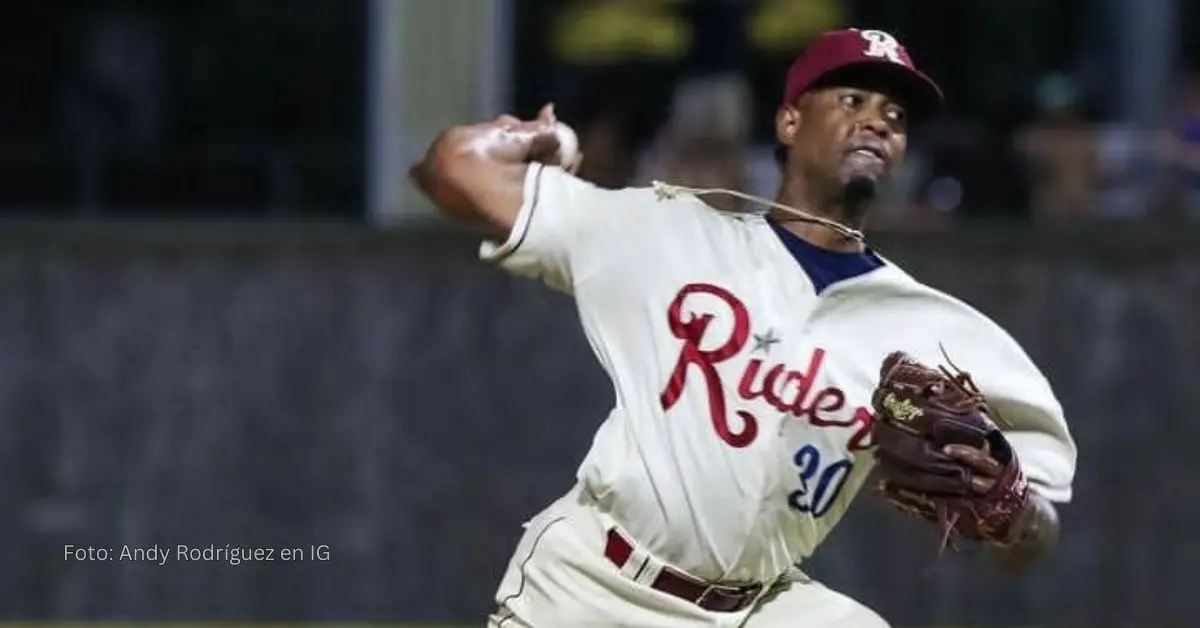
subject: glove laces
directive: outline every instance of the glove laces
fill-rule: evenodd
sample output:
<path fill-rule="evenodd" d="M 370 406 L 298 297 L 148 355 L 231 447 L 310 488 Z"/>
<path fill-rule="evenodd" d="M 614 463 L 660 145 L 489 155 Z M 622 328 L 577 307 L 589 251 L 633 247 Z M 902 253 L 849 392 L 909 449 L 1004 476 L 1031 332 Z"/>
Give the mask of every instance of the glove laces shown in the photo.
<path fill-rule="evenodd" d="M 656 180 L 652 182 L 652 186 L 659 199 L 673 199 L 682 193 L 691 194 L 698 197 L 709 195 L 725 195 L 779 210 L 797 220 L 820 225 L 833 231 L 847 238 L 861 242 L 865 241 L 865 237 L 862 232 L 835 221 L 805 211 L 756 196 L 735 190 L 720 188 L 705 188 L 691 187 L 671 184 Z"/>
<path fill-rule="evenodd" d="M 947 365 L 938 365 L 939 371 L 962 393 L 979 398 L 987 408 L 987 415 L 1000 425 L 1009 428 L 1015 427 L 1012 423 L 1004 419 L 1002 415 L 992 406 L 986 403 L 986 399 L 974 381 L 970 374 L 959 367 L 951 360 L 943 345 L 939 342 L 939 348 Z"/>

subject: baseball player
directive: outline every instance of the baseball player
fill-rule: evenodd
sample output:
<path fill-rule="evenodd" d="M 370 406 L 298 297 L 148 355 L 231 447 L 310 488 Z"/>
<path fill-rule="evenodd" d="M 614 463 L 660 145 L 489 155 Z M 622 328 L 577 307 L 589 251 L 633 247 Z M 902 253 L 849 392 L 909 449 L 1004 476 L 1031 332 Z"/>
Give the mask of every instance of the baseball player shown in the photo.
<path fill-rule="evenodd" d="M 881 31 L 849 29 L 822 34 L 790 68 L 775 124 L 784 178 L 774 202 L 759 198 L 763 211 L 734 213 L 715 210 L 704 198 L 736 190 L 698 190 L 661 183 L 645 188 L 601 189 L 572 176 L 579 160 L 563 144 L 551 106 L 525 123 L 511 116 L 443 132 L 410 174 L 419 188 L 448 214 L 481 226 L 490 234 L 480 250 L 484 260 L 572 295 L 591 348 L 614 384 L 614 408 L 600 426 L 571 491 L 529 521 L 498 589 L 492 627 L 638 626 L 857 627 L 888 625 L 875 612 L 805 576 L 798 567 L 830 533 L 869 478 L 886 500 L 933 523 L 947 536 L 979 541 L 1015 570 L 1031 564 L 1055 543 L 1059 528 L 1053 504 L 1070 500 L 1077 452 L 1055 395 L 1041 372 L 1009 334 L 973 308 L 914 279 L 868 246 L 860 228 L 880 185 L 904 158 L 909 129 L 936 111 L 943 96 L 895 38 Z"/>

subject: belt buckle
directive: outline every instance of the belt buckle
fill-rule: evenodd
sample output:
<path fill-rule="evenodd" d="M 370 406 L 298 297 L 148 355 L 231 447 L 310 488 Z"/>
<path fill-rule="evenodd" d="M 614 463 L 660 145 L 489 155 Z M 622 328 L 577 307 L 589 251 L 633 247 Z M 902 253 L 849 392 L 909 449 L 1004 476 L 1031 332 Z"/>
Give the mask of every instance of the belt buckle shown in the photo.
<path fill-rule="evenodd" d="M 725 594 L 732 600 L 736 599 L 736 605 L 738 609 L 745 608 L 747 602 L 751 601 L 764 591 L 766 587 L 761 583 L 756 583 L 749 585 L 733 585 L 711 584 L 707 585 L 704 591 L 694 604 L 702 606 L 712 593 L 720 592 Z"/>
<path fill-rule="evenodd" d="M 741 596 L 746 596 L 747 590 L 743 587 L 711 583 L 706 586 L 703 592 L 700 596 L 694 603 L 699 606 L 703 606 L 711 594 L 718 592 L 724 594 L 731 599 Z M 737 603 L 740 604 L 745 601 L 743 599 Z"/>
<path fill-rule="evenodd" d="M 695 600 L 694 604 L 703 608 L 704 604 L 706 601 L 709 595 L 717 589 L 717 585 L 712 584 L 708 584 L 703 591 L 699 597 Z"/>

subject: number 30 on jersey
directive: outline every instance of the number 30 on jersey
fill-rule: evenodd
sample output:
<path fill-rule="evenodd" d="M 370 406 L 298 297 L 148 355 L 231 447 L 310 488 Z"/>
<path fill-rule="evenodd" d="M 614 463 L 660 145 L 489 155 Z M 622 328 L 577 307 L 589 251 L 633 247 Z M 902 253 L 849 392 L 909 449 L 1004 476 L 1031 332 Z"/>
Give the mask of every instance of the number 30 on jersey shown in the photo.
<path fill-rule="evenodd" d="M 799 487 L 790 493 L 788 499 L 789 506 L 799 512 L 808 513 L 815 517 L 820 517 L 827 513 L 837 499 L 853 469 L 853 462 L 849 459 L 840 459 L 824 465 L 820 450 L 811 444 L 801 447 L 795 454 L 793 460 L 799 478 Z"/>

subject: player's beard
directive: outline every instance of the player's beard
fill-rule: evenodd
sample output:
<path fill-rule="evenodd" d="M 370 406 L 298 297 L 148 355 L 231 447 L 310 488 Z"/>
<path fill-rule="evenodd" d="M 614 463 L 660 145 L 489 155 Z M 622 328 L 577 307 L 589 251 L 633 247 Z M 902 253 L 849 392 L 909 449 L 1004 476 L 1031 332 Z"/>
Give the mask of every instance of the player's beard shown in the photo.
<path fill-rule="evenodd" d="M 864 175 L 852 175 L 844 184 L 842 188 L 842 203 L 845 223 L 855 226 L 860 225 L 863 221 L 867 211 L 878 195 L 878 183 L 874 178 Z"/>

